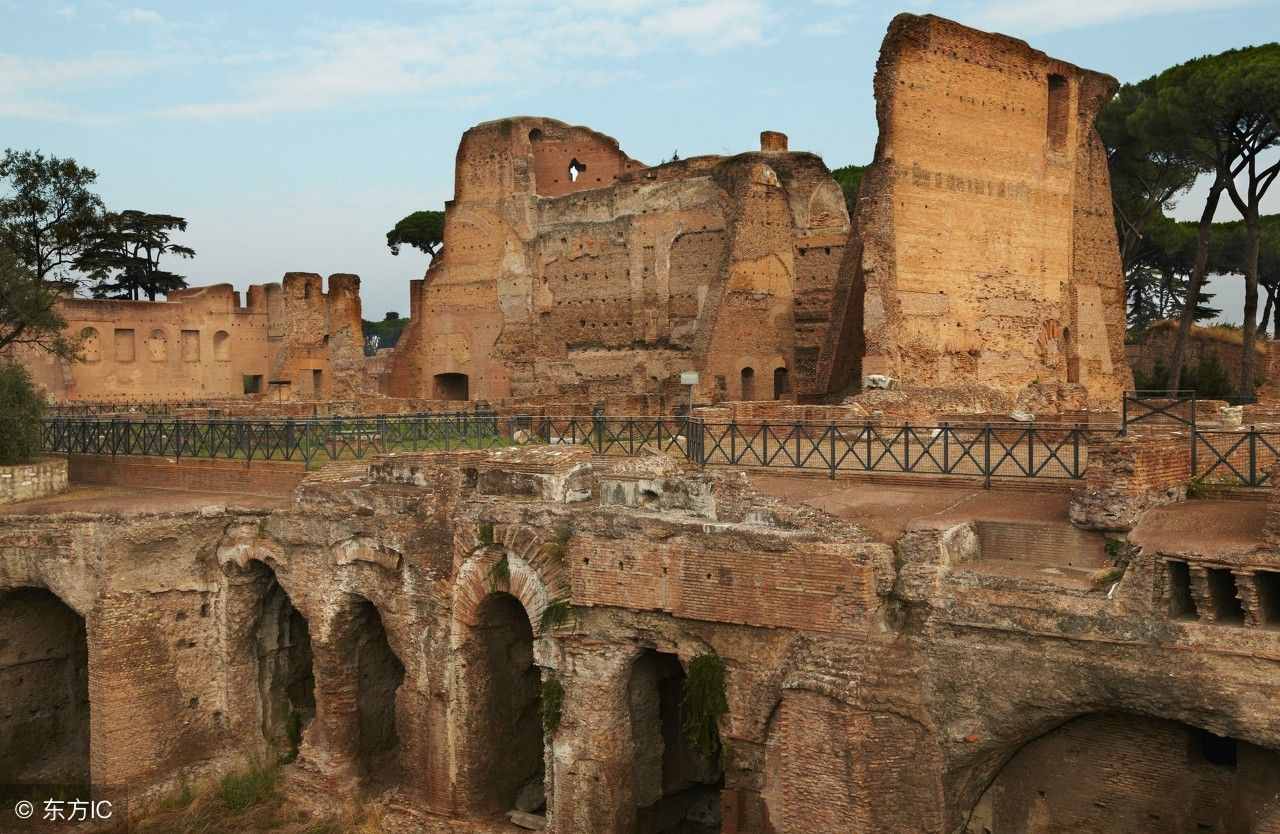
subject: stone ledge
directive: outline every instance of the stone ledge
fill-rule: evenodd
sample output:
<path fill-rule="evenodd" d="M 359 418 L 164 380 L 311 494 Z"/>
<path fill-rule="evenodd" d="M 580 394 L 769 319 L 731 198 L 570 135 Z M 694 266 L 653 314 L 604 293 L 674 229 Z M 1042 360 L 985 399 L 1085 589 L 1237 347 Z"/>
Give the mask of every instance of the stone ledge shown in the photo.
<path fill-rule="evenodd" d="M 7 504 L 41 498 L 60 493 L 68 488 L 68 459 L 61 457 L 45 457 L 34 463 L 10 466 L 0 466 L 0 504 Z"/>

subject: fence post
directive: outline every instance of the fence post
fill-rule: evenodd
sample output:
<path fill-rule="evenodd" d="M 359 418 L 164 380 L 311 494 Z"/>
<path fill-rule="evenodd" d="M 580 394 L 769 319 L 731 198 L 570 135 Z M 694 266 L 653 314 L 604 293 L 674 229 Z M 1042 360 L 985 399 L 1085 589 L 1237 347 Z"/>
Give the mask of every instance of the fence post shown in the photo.
<path fill-rule="evenodd" d="M 603 454 L 603 441 L 605 429 L 604 416 L 604 408 L 598 405 L 593 407 L 592 416 L 593 426 L 592 433 L 595 445 L 594 450 L 596 454 Z"/>
<path fill-rule="evenodd" d="M 902 431 L 904 444 L 903 471 L 909 473 L 913 471 L 910 454 L 910 435 L 911 429 L 909 420 L 905 420 L 903 426 Z"/>
<path fill-rule="evenodd" d="M 1250 486 L 1260 486 L 1257 470 L 1257 435 L 1256 426 L 1250 425 L 1248 438 L 1249 444 Z"/>
<path fill-rule="evenodd" d="M 1080 470 L 1080 441 L 1082 434 L 1081 428 L 1078 423 L 1073 431 L 1073 468 L 1071 477 L 1077 479 L 1082 477 Z"/>
<path fill-rule="evenodd" d="M 111 440 L 112 456 L 115 457 L 117 453 L 118 438 L 118 434 L 116 426 L 118 418 L 112 417 L 111 424 Z"/>
<path fill-rule="evenodd" d="M 941 427 L 943 438 L 943 474 L 950 474 L 949 455 L 949 423 L 943 420 Z"/>
<path fill-rule="evenodd" d="M 182 421 L 179 419 L 175 419 L 174 429 L 175 445 L 175 460 L 180 461 L 182 453 Z"/>
<path fill-rule="evenodd" d="M 984 488 L 990 489 L 991 485 L 991 438 L 992 429 L 989 423 L 984 427 L 984 462 L 983 466 L 984 474 Z"/>
<path fill-rule="evenodd" d="M 834 423 L 829 426 L 830 436 L 830 457 L 829 461 L 830 467 L 830 477 L 833 481 L 836 477 L 837 465 L 836 438 L 837 428 Z"/>

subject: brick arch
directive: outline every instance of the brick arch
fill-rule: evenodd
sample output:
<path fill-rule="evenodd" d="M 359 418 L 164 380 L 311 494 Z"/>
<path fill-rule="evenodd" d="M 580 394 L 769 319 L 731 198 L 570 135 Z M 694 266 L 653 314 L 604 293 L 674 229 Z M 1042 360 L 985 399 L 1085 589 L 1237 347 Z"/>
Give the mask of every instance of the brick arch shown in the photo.
<path fill-rule="evenodd" d="M 98 582 L 80 561 L 76 563 L 77 569 L 70 573 L 59 571 L 57 576 L 46 573 L 40 559 L 32 559 L 24 565 L 25 569 L 6 576 L 0 576 L 0 594 L 21 590 L 44 590 L 55 596 L 65 605 L 87 622 L 95 607 L 95 603 L 100 595 Z"/>
<path fill-rule="evenodd" d="M 546 608 L 556 600 L 569 599 L 571 592 L 566 565 L 559 564 L 546 546 L 552 541 L 544 531 L 529 525 L 494 525 L 494 544 L 474 554 L 465 561 L 454 583 L 452 614 L 451 647 L 458 648 L 465 640 L 467 630 L 477 624 L 479 607 L 491 593 L 506 592 L 519 600 L 529 618 L 535 639 L 544 636 L 541 621 Z M 493 566 L 505 556 L 507 560 L 509 576 L 505 579 L 493 575 Z"/>

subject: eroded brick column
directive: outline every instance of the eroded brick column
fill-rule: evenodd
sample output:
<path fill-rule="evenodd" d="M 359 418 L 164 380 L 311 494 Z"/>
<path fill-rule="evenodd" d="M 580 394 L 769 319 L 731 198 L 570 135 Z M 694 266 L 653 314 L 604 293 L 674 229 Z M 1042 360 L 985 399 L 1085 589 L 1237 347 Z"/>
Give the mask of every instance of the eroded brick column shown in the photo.
<path fill-rule="evenodd" d="M 1198 618 L 1202 621 L 1208 623 L 1218 622 L 1217 611 L 1209 585 L 1208 570 L 1204 567 L 1193 564 L 1189 564 L 1190 590 Z"/>
<path fill-rule="evenodd" d="M 1250 627 L 1259 627 L 1263 625 L 1263 616 L 1261 603 L 1256 582 L 1256 574 L 1252 571 L 1238 570 L 1233 572 L 1235 580 L 1236 593 L 1244 611 L 1244 620 L 1246 625 Z"/>
<path fill-rule="evenodd" d="M 548 830 L 554 834 L 576 834 L 589 831 L 598 834 L 630 834 L 636 816 L 631 788 L 632 752 L 627 690 L 633 652 L 629 648 L 596 646 L 567 648 L 559 676 L 565 691 L 561 723 L 549 741 L 554 784 Z"/>
<path fill-rule="evenodd" d="M 313 789 L 321 791 L 353 791 L 358 781 L 358 771 L 356 753 L 358 741 L 358 678 L 352 659 L 343 656 L 336 645 L 315 643 L 313 647 L 313 663 L 315 678 L 316 716 L 306 730 L 297 763 L 297 771 Z"/>

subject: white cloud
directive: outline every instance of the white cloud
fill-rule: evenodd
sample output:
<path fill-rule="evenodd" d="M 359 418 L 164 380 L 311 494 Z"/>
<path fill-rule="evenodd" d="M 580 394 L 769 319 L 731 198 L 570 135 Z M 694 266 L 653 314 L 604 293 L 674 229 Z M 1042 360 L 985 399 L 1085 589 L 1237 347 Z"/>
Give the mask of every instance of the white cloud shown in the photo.
<path fill-rule="evenodd" d="M 471 0 L 461 3 L 455 13 L 433 16 L 429 24 L 355 23 L 300 34 L 300 46 L 277 63 L 279 67 L 243 82 L 238 95 L 227 100 L 179 105 L 163 111 L 169 116 L 197 118 L 227 118 L 321 109 L 371 97 L 424 94 L 473 97 L 499 85 L 545 86 L 561 83 L 602 83 L 627 72 L 622 62 L 641 55 L 663 51 L 710 53 L 764 43 L 773 17 L 763 0 L 565 0 L 550 3 L 528 0 Z"/>
<path fill-rule="evenodd" d="M 154 10 L 134 7 L 123 10 L 119 15 L 120 22 L 131 24 L 138 24 L 151 25 L 163 23 L 164 19 L 159 13 Z"/>
<path fill-rule="evenodd" d="M 980 26 L 1021 34 L 1043 33 L 1156 15 L 1215 10 L 1253 4 L 1254 0 L 993 0 L 980 8 L 977 19 Z"/>

